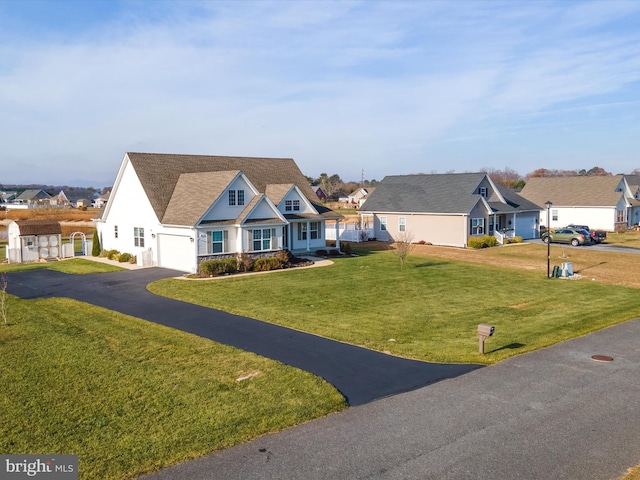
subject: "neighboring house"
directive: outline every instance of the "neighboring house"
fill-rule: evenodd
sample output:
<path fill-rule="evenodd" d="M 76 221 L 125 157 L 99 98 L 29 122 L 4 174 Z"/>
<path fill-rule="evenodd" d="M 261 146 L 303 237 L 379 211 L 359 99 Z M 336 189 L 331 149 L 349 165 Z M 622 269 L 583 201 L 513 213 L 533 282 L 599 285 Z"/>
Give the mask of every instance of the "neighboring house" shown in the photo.
<path fill-rule="evenodd" d="M 109 190 L 98 198 L 96 199 L 92 202 L 92 206 L 96 208 L 103 208 L 107 203 L 111 193 L 111 191 Z"/>
<path fill-rule="evenodd" d="M 327 196 L 323 189 L 319 186 L 312 186 L 312 188 L 316 194 L 319 200 L 324 201 L 328 200 L 327 199 Z"/>
<path fill-rule="evenodd" d="M 409 237 L 413 242 L 423 241 L 437 245 L 466 247 L 470 236 L 494 235 L 500 243 L 505 243 L 505 237 L 520 236 L 524 239 L 538 238 L 539 234 L 539 206 L 523 198 L 514 192 L 496 184 L 484 173 L 463 173 L 459 174 L 443 174 L 387 176 L 377 186 L 361 209 L 361 217 L 373 227 L 374 237 L 384 241 L 393 241 Z"/>
<path fill-rule="evenodd" d="M 630 226 L 638 223 L 640 219 L 640 203 L 635 197 L 637 191 L 632 190 L 623 175 L 611 176 L 540 177 L 528 180 L 520 195 L 541 206 L 540 218 L 542 226 L 547 224 L 547 212 L 544 206 L 547 201 L 553 203 L 549 212 L 549 225 L 552 229 L 572 224 L 588 225 L 592 229 L 611 231 L 618 231 L 625 230 Z"/>
<path fill-rule="evenodd" d="M 63 257 L 62 250 L 61 226 L 59 222 L 48 220 L 19 220 L 10 222 L 7 227 L 7 232 L 8 242 L 6 254 L 9 263 L 24 263 Z"/>
<path fill-rule="evenodd" d="M 26 205 L 30 208 L 42 207 L 46 207 L 50 206 L 51 196 L 43 190 L 30 189 L 23 192 L 15 197 L 12 202 L 18 205 Z"/>
<path fill-rule="evenodd" d="M 67 197 L 65 193 L 61 190 L 56 196 L 52 197 L 50 201 L 50 205 L 53 206 L 62 207 L 70 205 L 70 202 Z"/>
<path fill-rule="evenodd" d="M 10 202 L 15 198 L 17 194 L 16 192 L 12 192 L 0 191 L 0 203 L 9 202 Z"/>
<path fill-rule="evenodd" d="M 305 177 L 292 159 L 134 153 L 126 153 L 118 173 L 109 200 L 97 225 L 102 247 L 136 255 L 139 263 L 196 273 L 200 260 L 222 258 L 246 253 L 256 256 L 271 255 L 279 249 L 287 249 L 296 252 L 308 252 L 325 247 L 325 222 L 334 222 L 336 229 L 342 216 L 321 205 Z"/>

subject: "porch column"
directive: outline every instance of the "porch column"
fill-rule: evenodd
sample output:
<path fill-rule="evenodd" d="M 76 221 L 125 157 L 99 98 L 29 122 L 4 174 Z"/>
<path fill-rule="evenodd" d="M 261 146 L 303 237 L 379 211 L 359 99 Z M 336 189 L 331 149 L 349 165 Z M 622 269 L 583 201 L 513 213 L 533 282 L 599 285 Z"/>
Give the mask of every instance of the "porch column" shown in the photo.
<path fill-rule="evenodd" d="M 336 247 L 339 251 L 340 249 L 340 242 L 339 235 L 340 237 L 339 226 L 339 220 L 335 220 L 335 225 L 336 243 Z M 326 244 L 326 239 L 325 242 Z"/>
<path fill-rule="evenodd" d="M 310 251 L 310 234 L 311 232 L 310 227 L 310 223 L 311 223 L 308 219 L 306 222 L 306 250 L 309 251 Z"/>

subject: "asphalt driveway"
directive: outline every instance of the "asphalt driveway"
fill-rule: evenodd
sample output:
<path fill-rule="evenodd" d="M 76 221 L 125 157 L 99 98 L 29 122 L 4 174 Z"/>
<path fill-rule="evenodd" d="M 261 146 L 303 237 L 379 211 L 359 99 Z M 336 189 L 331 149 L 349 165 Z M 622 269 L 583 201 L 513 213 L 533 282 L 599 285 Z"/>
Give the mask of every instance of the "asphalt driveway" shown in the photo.
<path fill-rule="evenodd" d="M 628 468 L 640 463 L 640 320 L 634 320 L 545 349 L 504 360 L 498 364 L 406 393 L 367 404 L 160 471 L 142 478 L 149 480 L 271 479 L 276 480 L 376 479 L 393 480 L 476 480 L 480 479 L 503 480 L 609 480 L 620 478 Z M 612 356 L 613 362 L 596 362 L 590 358 L 596 354 Z"/>
<path fill-rule="evenodd" d="M 183 274 L 175 271 L 159 268 L 148 268 L 136 270 L 84 275 L 72 275 L 45 269 L 9 273 L 7 292 L 24 299 L 59 297 L 70 298 L 174 328 L 261 355 L 310 372 L 323 378 L 339 390 L 351 406 L 362 405 L 381 398 L 409 391 L 478 369 L 480 365 L 458 365 L 429 363 L 396 357 L 252 319 L 155 295 L 146 290 L 146 285 L 156 280 Z"/>

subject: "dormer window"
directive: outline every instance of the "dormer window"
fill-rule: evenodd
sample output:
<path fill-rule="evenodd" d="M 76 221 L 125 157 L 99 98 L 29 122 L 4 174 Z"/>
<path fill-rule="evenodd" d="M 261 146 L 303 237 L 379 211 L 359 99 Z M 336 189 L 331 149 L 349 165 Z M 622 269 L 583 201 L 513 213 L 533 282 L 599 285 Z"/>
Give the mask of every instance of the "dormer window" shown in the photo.
<path fill-rule="evenodd" d="M 285 211 L 300 211 L 300 200 L 286 200 L 285 203 Z"/>
<path fill-rule="evenodd" d="M 241 206 L 245 204 L 244 191 L 245 190 L 229 190 L 228 194 L 230 195 L 228 196 L 229 202 L 229 206 L 234 206 L 238 205 Z"/>
<path fill-rule="evenodd" d="M 484 198 L 488 197 L 487 196 L 487 187 L 480 187 L 479 190 L 479 194 Z"/>

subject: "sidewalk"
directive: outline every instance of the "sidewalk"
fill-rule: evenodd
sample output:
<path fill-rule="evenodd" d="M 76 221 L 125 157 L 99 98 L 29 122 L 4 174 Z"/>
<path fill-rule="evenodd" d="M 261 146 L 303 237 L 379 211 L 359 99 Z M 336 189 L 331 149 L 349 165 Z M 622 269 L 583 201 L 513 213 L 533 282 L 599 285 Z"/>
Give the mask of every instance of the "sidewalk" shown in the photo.
<path fill-rule="evenodd" d="M 275 434 L 143 477 L 147 480 L 183 478 L 191 480 L 221 478 L 226 480 L 263 479 L 427 479 L 452 480 L 503 479 L 604 480 L 620 478 L 628 468 L 640 462 L 640 347 L 640 320 L 634 320 L 589 335 L 521 356 L 407 393 L 390 397 Z M 614 357 L 612 362 L 596 362 L 590 357 L 597 354 Z"/>

